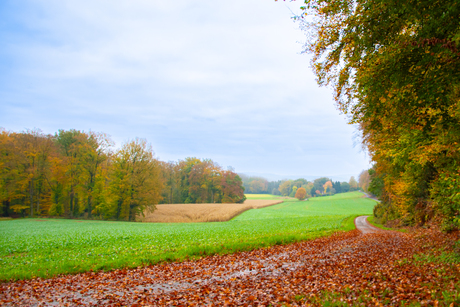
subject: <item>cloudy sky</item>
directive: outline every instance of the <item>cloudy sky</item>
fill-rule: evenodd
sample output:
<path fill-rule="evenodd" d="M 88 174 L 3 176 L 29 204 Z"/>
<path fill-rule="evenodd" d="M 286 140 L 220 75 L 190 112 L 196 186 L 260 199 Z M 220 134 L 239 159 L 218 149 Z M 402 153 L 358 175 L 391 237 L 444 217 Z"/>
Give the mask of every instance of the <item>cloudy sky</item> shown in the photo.
<path fill-rule="evenodd" d="M 345 116 L 335 109 L 331 91 L 326 88 L 319 88 L 309 66 L 309 55 L 301 54 L 304 35 L 290 18 L 303 3 L 268 0 L 199 1 L 183 0 L 97 0 L 1 0 L 0 8 L 0 127 L 14 131 L 37 128 L 53 134 L 59 129 L 74 129 L 109 133 L 118 146 L 135 137 L 146 138 L 152 145 L 158 158 L 163 161 L 183 159 L 187 157 L 210 158 L 224 167 L 231 166 L 239 173 L 264 174 L 269 178 L 330 176 L 334 179 L 345 180 L 368 167 L 369 159 L 356 143 L 356 128 L 347 124 Z"/>

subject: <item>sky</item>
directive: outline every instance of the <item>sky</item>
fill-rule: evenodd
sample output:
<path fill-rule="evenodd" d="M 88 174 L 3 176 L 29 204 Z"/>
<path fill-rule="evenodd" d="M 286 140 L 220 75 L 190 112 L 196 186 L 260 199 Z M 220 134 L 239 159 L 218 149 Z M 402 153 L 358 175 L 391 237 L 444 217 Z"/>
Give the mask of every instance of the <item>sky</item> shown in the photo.
<path fill-rule="evenodd" d="M 331 89 L 318 86 L 310 66 L 310 55 L 302 53 L 305 35 L 291 17 L 299 11 L 302 1 L 246 0 L 221 1 L 159 0 L 45 0 L 1 0 L 0 8 L 0 127 L 15 132 L 37 128 L 50 135 L 61 129 L 73 129 L 108 133 L 117 146 L 137 137 L 144 138 L 151 143 L 157 158 L 163 161 L 175 161 L 189 157 L 212 159 L 224 168 L 231 166 L 238 173 L 264 176 L 270 180 L 288 178 L 329 176 L 334 180 L 347 180 L 369 167 L 369 158 L 359 144 L 356 127 L 348 124 L 346 117 L 335 108 Z"/>

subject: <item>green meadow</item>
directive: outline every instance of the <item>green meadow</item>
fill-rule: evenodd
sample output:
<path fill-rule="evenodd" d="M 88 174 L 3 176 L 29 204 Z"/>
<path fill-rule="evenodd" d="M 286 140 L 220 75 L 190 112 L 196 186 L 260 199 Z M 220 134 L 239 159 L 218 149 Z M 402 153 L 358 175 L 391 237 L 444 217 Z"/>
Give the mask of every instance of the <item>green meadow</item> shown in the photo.
<path fill-rule="evenodd" d="M 50 277 L 62 274 L 130 267 L 135 267 L 167 261 L 177 261 L 196 258 L 217 253 L 222 254 L 311 239 L 338 231 L 354 229 L 353 218 L 358 215 L 371 215 L 376 201 L 362 197 L 363 193 L 353 192 L 326 197 L 319 197 L 304 201 L 289 199 L 280 204 L 260 209 L 249 210 L 227 222 L 169 224 L 165 223 L 116 222 L 89 220 L 45 219 L 21 219 L 0 221 L 0 280 L 28 279 L 38 277 Z"/>
<path fill-rule="evenodd" d="M 246 198 L 249 199 L 269 199 L 267 200 L 276 199 L 288 199 L 288 197 L 281 196 L 277 195 L 267 194 L 245 194 Z"/>

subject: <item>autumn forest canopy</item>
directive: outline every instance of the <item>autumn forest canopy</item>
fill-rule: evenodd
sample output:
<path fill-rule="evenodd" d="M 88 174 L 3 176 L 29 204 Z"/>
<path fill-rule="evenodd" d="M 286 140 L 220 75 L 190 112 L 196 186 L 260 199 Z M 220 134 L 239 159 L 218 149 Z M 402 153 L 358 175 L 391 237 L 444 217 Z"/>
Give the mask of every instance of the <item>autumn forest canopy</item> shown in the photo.
<path fill-rule="evenodd" d="M 393 220 L 403 224 L 422 224 L 433 218 L 443 222 L 445 231 L 460 227 L 460 2 L 441 0 L 370 0 L 366 1 L 318 0 L 307 0 L 302 8 L 304 13 L 296 18 L 307 35 L 306 52 L 313 54 L 312 63 L 319 84 L 334 87 L 337 107 L 348 116 L 350 123 L 357 124 L 362 135 L 363 145 L 367 150 L 374 164 L 371 174 L 370 190 L 380 197 L 382 202 L 375 207 L 374 214 L 383 222 Z"/>
<path fill-rule="evenodd" d="M 208 159 L 187 158 L 176 162 L 162 162 L 155 158 L 151 146 L 143 139 L 134 139 L 123 144 L 119 150 L 113 150 L 114 144 L 106 134 L 73 130 L 60 130 L 54 135 L 46 135 L 37 129 L 16 133 L 0 129 L 0 216 L 54 216 L 127 220 L 134 220 L 146 210 L 155 210 L 155 204 L 164 203 L 239 203 L 245 200 L 241 178 L 233 171 L 223 169 L 216 163 Z"/>

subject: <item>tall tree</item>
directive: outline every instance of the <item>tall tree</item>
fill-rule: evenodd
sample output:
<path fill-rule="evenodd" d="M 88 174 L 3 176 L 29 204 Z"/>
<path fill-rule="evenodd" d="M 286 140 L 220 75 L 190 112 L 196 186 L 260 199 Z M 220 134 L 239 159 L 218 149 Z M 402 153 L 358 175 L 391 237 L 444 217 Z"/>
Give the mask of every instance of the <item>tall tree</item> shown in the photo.
<path fill-rule="evenodd" d="M 81 169 L 81 177 L 82 193 L 86 202 L 85 209 L 89 217 L 91 217 L 93 206 L 94 198 L 98 198 L 98 195 L 95 195 L 95 188 L 97 180 L 104 180 L 104 178 L 100 176 L 103 166 L 103 162 L 107 160 L 110 154 L 109 150 L 113 143 L 107 135 L 103 133 L 90 132 L 88 133 L 83 133 L 78 135 L 79 153 Z"/>
<path fill-rule="evenodd" d="M 244 189 L 241 178 L 235 173 L 231 171 L 223 171 L 221 178 L 222 196 L 222 203 L 242 203 L 246 200 L 246 196 L 244 194 Z"/>
<path fill-rule="evenodd" d="M 358 123 L 363 136 L 363 144 L 376 164 L 375 175 L 383 181 L 382 203 L 377 206 L 389 206 L 391 210 L 383 209 L 377 212 L 394 212 L 393 218 L 398 218 L 407 223 L 423 222 L 428 213 L 434 210 L 445 222 L 447 228 L 460 226 L 460 201 L 454 196 L 460 193 L 460 176 L 457 171 L 460 158 L 460 76 L 460 31 L 458 24 L 460 17 L 460 3 L 455 0 L 416 1 L 408 0 L 373 0 L 353 1 L 331 0 L 307 0 L 303 8 L 305 13 L 297 18 L 308 33 L 307 52 L 313 53 L 313 65 L 319 84 L 333 86 L 338 109 L 349 116 L 350 123 Z"/>
<path fill-rule="evenodd" d="M 163 187 L 163 182 L 161 181 L 159 161 L 154 158 L 154 154 L 150 145 L 143 139 L 136 139 L 126 143 L 113 156 L 113 160 L 111 172 L 111 181 L 109 187 L 111 207 L 111 213 L 116 219 L 129 220 L 135 220 L 138 215 L 143 213 L 144 210 L 154 210 L 156 205 L 161 199 L 161 191 Z"/>
<path fill-rule="evenodd" d="M 333 187 L 332 184 L 332 183 L 330 180 L 328 181 L 323 185 L 324 191 L 325 194 L 329 194 L 327 193 L 331 194 L 333 192 L 331 191 Z"/>
<path fill-rule="evenodd" d="M 286 180 L 279 186 L 279 190 L 281 194 L 281 195 L 285 196 L 289 196 L 292 190 L 292 180 Z"/>
<path fill-rule="evenodd" d="M 136 139 L 123 145 L 113 156 L 113 160 L 111 172 L 111 181 L 109 186 L 110 192 L 110 200 L 112 203 L 112 213 L 116 219 L 119 219 L 132 221 L 145 210 L 154 210 L 156 205 L 161 199 L 161 191 L 163 187 L 163 182 L 161 181 L 159 161 L 154 158 L 154 154 L 150 145 L 143 139 Z"/>
<path fill-rule="evenodd" d="M 358 184 L 358 183 L 354 177 L 355 176 L 351 176 L 351 177 L 348 183 L 349 183 L 350 191 L 355 191 L 357 190 L 359 185 Z"/>
<path fill-rule="evenodd" d="M 359 178 L 359 186 L 363 191 L 367 193 L 369 189 L 370 177 L 369 172 L 368 170 L 364 170 L 360 173 Z"/>
<path fill-rule="evenodd" d="M 81 160 L 83 153 L 82 148 L 87 138 L 87 134 L 78 130 L 72 129 L 67 131 L 61 129 L 55 136 L 55 140 L 60 149 L 62 157 L 62 162 L 65 166 L 66 184 L 63 188 L 65 195 L 64 209 L 65 215 L 72 217 L 79 216 L 82 210 L 79 202 L 78 195 L 82 182 L 82 172 L 83 172 Z"/>

